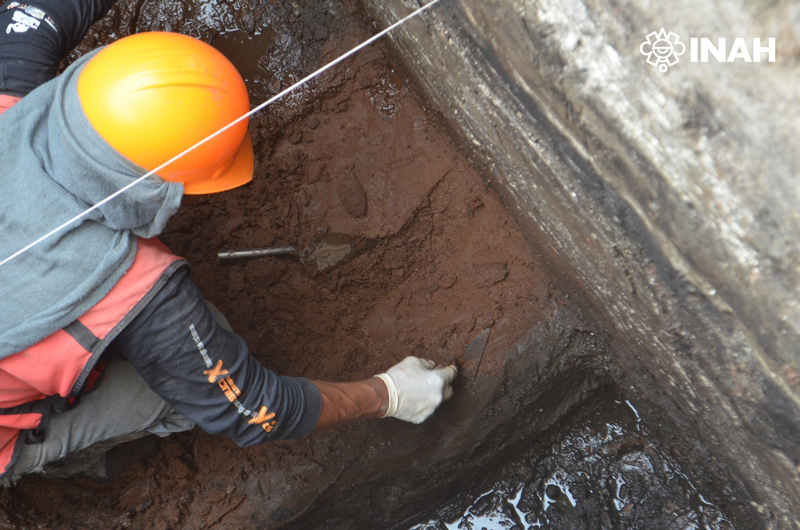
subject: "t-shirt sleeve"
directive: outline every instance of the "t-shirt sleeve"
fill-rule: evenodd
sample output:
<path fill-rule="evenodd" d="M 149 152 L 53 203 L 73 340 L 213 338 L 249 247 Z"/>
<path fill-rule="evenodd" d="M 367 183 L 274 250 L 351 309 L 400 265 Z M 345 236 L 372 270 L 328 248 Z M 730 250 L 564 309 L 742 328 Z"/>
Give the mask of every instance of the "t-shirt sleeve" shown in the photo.
<path fill-rule="evenodd" d="M 226 436 L 242 447 L 273 440 L 299 438 L 308 435 L 316 425 L 321 411 L 321 393 L 309 379 L 279 376 L 267 369 L 249 353 L 248 347 L 242 338 L 220 326 L 205 304 L 204 298 L 184 268 L 179 270 L 109 346 L 108 356 L 127 359 L 151 388 L 176 410 L 195 422 L 206 432 Z"/>
<path fill-rule="evenodd" d="M 107 13 L 116 0 L 33 0 L 24 2 L 8 1 L 0 8 L 0 93 L 21 97 L 55 77 L 61 60 L 78 44 L 93 24 Z"/>

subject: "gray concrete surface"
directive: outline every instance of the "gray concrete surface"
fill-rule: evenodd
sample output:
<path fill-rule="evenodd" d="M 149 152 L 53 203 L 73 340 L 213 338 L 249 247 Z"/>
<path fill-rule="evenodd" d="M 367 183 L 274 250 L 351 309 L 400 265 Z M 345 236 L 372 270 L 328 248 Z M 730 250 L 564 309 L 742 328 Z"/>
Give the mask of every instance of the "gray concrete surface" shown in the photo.
<path fill-rule="evenodd" d="M 710 489 L 713 500 L 743 528 L 795 528 L 800 518 L 800 231 L 800 111 L 800 5 L 789 1 L 505 0 L 444 0 L 429 14 L 394 33 L 390 42 L 427 99 L 524 226 L 533 244 L 544 248 L 554 272 L 586 294 L 599 326 L 608 330 L 615 362 L 623 372 L 619 382 L 704 489 Z M 776 61 L 690 62 L 690 37 L 726 38 L 729 49 L 735 37 L 745 38 L 752 52 L 752 38 L 776 38 Z M 664 28 L 677 34 L 687 51 L 665 74 L 647 63 L 639 48 L 647 34 Z M 382 28 L 419 6 L 418 2 L 361 0 Z"/>

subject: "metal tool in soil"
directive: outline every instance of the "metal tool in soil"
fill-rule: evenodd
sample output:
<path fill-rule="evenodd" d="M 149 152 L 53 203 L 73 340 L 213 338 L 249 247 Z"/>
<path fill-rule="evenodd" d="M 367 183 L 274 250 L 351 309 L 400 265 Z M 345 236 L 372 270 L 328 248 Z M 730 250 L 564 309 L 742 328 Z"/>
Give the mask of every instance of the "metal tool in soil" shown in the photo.
<path fill-rule="evenodd" d="M 358 251 L 364 250 L 371 242 L 365 238 L 339 233 L 327 233 L 314 236 L 302 250 L 292 246 L 262 248 L 234 251 L 218 252 L 219 259 L 233 259 L 254 258 L 274 256 L 293 256 L 298 258 L 308 274 L 312 276 L 320 272 L 329 270 L 345 261 Z"/>
<path fill-rule="evenodd" d="M 491 331 L 491 327 L 487 327 L 480 333 L 466 346 L 464 355 L 461 359 L 459 370 L 459 375 L 464 377 L 473 382 L 477 377 L 480 366 L 488 341 L 489 335 Z"/>

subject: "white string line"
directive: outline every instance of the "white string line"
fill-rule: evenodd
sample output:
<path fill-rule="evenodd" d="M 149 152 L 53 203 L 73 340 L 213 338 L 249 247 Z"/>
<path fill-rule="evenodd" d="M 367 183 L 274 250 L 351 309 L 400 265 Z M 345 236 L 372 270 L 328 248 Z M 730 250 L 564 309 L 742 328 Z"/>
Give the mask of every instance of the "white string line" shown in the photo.
<path fill-rule="evenodd" d="M 380 38 L 428 9 L 441 0 L 433 0 L 370 38 L 326 65 L 320 68 L 235 120 L 172 158 L 89 208 L 3 260 L 0 264 L 1 266 L 24 253 L 85 216 L 94 211 L 156 173 L 170 164 L 244 120 L 263 109 L 272 103 L 351 56 Z"/>

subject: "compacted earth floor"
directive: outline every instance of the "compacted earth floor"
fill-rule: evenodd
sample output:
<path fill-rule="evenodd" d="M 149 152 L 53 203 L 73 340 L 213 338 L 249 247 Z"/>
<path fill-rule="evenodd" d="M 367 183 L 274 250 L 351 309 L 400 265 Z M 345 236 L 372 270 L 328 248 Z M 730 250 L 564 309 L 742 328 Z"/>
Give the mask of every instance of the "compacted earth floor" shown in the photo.
<path fill-rule="evenodd" d="M 231 192 L 188 199 L 161 239 L 192 264 L 194 281 L 225 315 L 259 360 L 279 374 L 329 380 L 359 380 L 384 370 L 409 355 L 462 364 L 465 348 L 482 330 L 491 329 L 480 372 L 491 373 L 503 365 L 502 353 L 540 320 L 552 303 L 553 290 L 514 221 L 425 109 L 402 72 L 394 70 L 382 42 L 367 48 L 253 118 L 250 125 L 257 158 L 254 182 Z M 161 439 L 151 437 L 126 444 L 109 453 L 105 478 L 44 479 L 31 475 L 0 494 L 0 526 L 26 528 L 226 528 L 291 526 L 291 520 L 357 462 L 426 429 L 392 420 L 361 421 L 304 439 L 242 449 L 227 440 L 195 430 Z M 96 26 L 70 58 L 130 33 L 151 30 L 178 31 L 204 39 L 228 54 L 247 79 L 253 106 L 367 38 L 375 29 L 361 22 L 354 4 L 336 1 L 121 0 L 108 16 Z M 333 269 L 312 275 L 292 256 L 219 261 L 219 251 L 290 245 L 303 248 L 316 234 L 341 233 L 362 238 L 357 251 Z M 458 396 L 437 412 L 444 415 L 459 405 Z M 461 377 L 455 391 L 470 383 Z"/>

